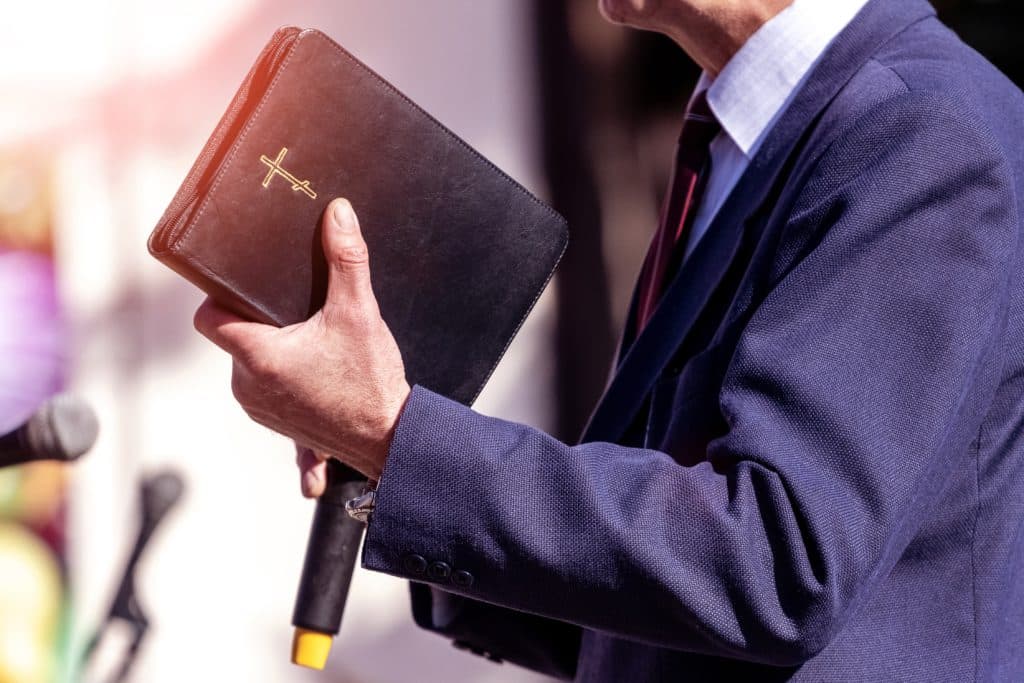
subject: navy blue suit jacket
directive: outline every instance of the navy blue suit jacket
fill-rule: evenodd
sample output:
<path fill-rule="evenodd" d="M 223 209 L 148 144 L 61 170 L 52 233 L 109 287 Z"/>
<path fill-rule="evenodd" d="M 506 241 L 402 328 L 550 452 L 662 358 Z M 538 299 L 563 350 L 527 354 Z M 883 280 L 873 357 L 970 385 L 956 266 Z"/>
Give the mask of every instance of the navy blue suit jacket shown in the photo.
<path fill-rule="evenodd" d="M 940 24 L 924 0 L 873 0 L 833 44 L 774 129 L 639 338 L 629 332 L 614 376 L 580 445 L 569 446 L 533 429 L 480 415 L 416 387 L 399 423 L 366 539 L 363 566 L 412 579 L 416 622 L 477 651 L 578 681 L 715 680 L 883 681 L 1024 680 L 1024 311 L 1020 200 L 1024 195 L 1024 98 L 1002 75 Z"/>

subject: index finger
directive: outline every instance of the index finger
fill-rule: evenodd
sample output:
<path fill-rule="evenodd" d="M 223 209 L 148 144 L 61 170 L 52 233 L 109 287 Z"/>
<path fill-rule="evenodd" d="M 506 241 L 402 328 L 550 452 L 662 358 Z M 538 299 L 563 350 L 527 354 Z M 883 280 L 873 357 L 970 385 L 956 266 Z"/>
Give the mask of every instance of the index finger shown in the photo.
<path fill-rule="evenodd" d="M 263 331 L 268 326 L 246 320 L 223 308 L 208 297 L 195 312 L 193 320 L 195 328 L 204 336 L 229 354 L 236 355 L 248 348 L 253 336 Z"/>

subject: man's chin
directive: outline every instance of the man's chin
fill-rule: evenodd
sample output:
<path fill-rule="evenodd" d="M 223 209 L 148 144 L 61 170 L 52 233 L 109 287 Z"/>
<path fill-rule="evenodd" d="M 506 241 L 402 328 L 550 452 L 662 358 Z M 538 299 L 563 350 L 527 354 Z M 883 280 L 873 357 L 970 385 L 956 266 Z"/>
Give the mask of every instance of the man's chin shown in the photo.
<path fill-rule="evenodd" d="M 598 5 L 600 13 L 607 21 L 618 24 L 623 23 L 620 5 L 620 0 L 599 0 Z"/>
<path fill-rule="evenodd" d="M 612 23 L 629 25 L 644 28 L 647 24 L 647 19 L 654 15 L 661 0 L 599 0 L 599 8 L 603 16 Z"/>

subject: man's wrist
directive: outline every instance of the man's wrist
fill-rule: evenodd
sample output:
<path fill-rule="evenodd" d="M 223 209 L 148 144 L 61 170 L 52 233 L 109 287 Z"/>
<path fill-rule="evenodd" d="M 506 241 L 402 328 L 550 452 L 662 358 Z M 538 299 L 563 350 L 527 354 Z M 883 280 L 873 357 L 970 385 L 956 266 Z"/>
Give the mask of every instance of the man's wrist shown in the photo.
<path fill-rule="evenodd" d="M 397 397 L 392 405 L 394 406 L 383 420 L 383 436 L 379 442 L 373 462 L 372 471 L 367 473 L 369 478 L 374 484 L 381 479 L 400 419 L 411 394 L 411 388 L 407 382 L 403 381 L 397 392 Z"/>

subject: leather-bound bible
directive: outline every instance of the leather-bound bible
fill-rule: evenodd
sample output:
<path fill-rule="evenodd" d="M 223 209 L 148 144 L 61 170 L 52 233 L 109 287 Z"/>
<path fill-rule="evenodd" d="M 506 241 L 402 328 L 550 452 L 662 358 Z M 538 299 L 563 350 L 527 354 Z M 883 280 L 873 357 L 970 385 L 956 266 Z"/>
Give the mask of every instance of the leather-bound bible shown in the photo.
<path fill-rule="evenodd" d="M 326 268 L 318 230 L 325 207 L 336 196 L 351 200 L 369 248 L 373 285 L 382 313 L 402 351 L 409 380 L 468 405 L 475 398 L 550 277 L 567 241 L 565 221 L 361 62 L 321 32 L 290 27 L 278 30 L 259 56 L 149 240 L 150 253 L 231 310 L 251 320 L 282 326 L 305 320 L 322 306 L 326 291 Z"/>

